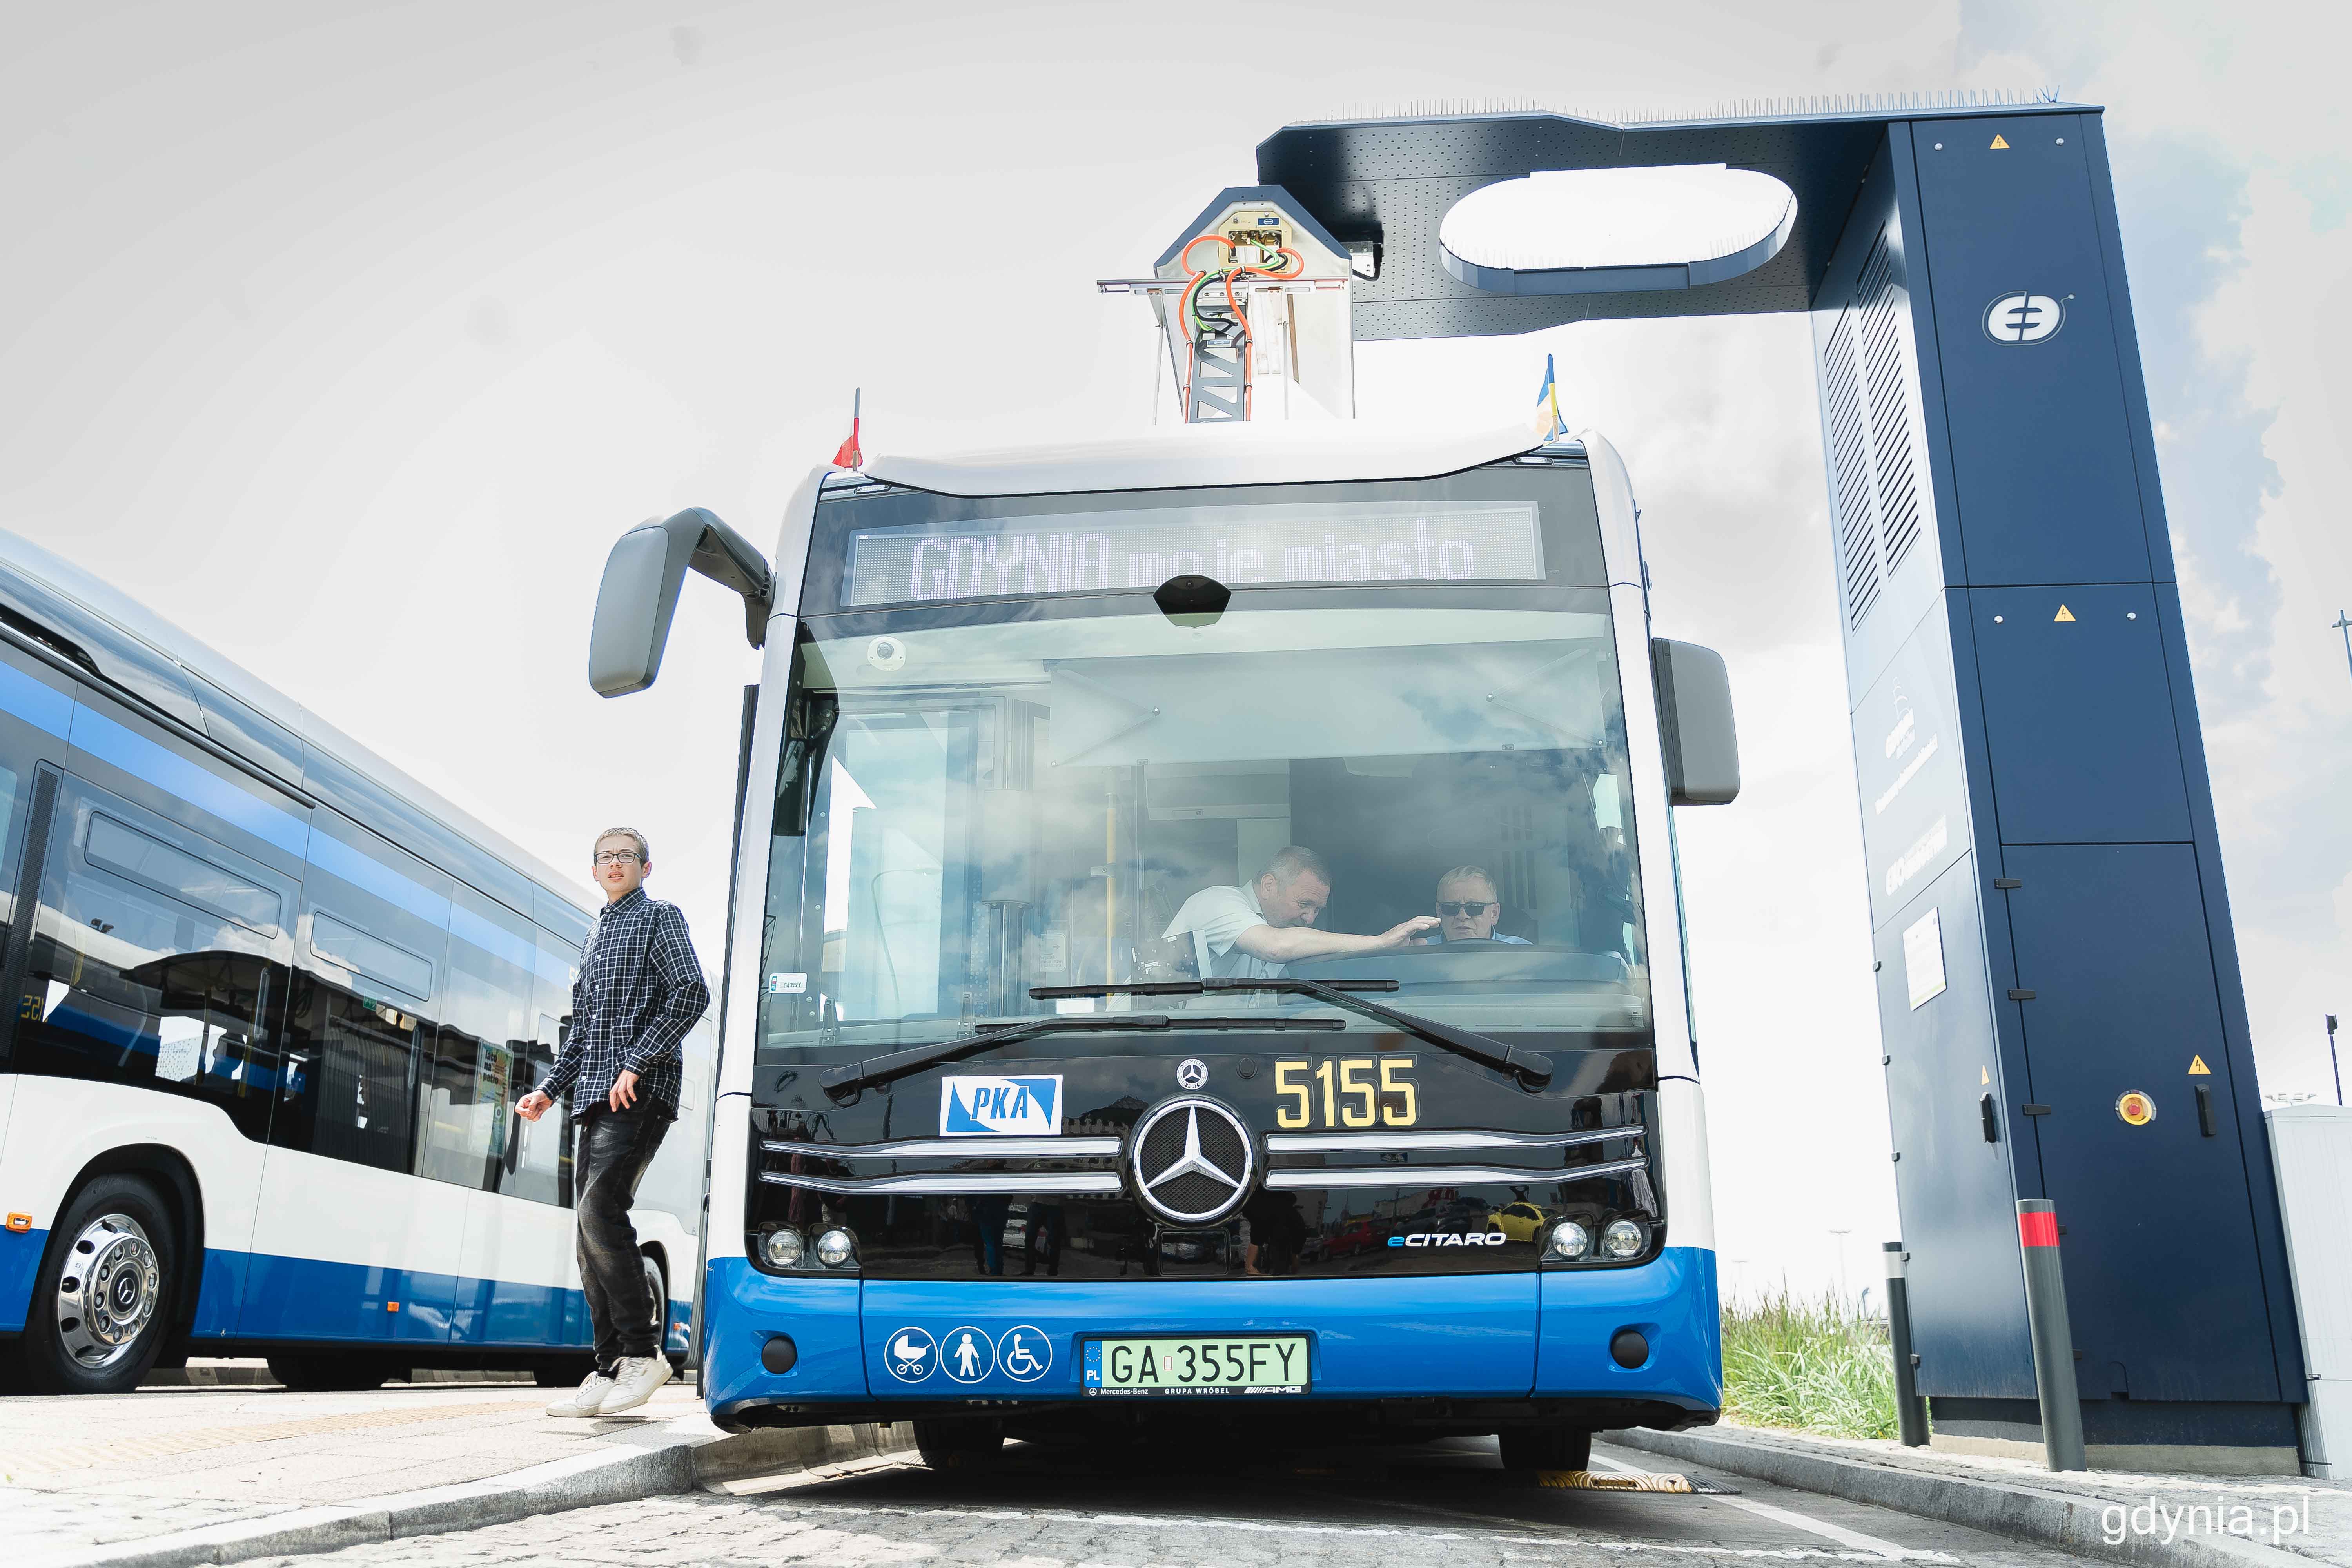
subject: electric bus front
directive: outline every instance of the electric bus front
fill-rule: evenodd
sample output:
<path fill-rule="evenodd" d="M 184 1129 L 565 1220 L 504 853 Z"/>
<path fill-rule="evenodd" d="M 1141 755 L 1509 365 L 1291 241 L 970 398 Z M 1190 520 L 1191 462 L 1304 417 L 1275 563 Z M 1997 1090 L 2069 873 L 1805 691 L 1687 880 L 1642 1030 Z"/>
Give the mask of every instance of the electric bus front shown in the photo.
<path fill-rule="evenodd" d="M 1711 1422 L 1721 1384 L 1709 1199 L 1666 816 L 1672 793 L 1630 488 L 1604 443 L 1213 429 L 976 460 L 889 458 L 811 479 L 787 521 L 752 739 L 711 1202 L 705 1395 L 722 1426 L 908 1419 L 933 1460 L 993 1450 L 1007 1429 L 1219 1417 L 1422 1436 L 1499 1432 L 1509 1465 L 1579 1468 L 1592 1429 Z"/>

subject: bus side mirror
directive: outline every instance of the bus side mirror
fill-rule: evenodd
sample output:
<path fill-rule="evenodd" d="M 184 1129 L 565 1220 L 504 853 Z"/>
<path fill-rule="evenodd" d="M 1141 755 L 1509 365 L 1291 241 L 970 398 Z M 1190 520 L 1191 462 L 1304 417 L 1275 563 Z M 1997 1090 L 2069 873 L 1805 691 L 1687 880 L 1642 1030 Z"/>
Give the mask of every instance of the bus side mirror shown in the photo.
<path fill-rule="evenodd" d="M 1727 668 L 1720 654 L 1696 645 L 1657 637 L 1652 646 L 1666 777 L 1671 805 L 1720 805 L 1735 801 L 1740 787 L 1738 747 Z"/>
<path fill-rule="evenodd" d="M 753 648 L 762 646 L 772 605 L 772 580 L 765 557 L 712 512 L 694 507 L 660 520 L 650 520 L 624 534 L 609 553 L 595 605 L 589 652 L 589 679 L 593 689 L 608 699 L 650 687 L 657 676 L 685 574 L 689 568 L 738 593 L 745 602 L 747 637 Z"/>

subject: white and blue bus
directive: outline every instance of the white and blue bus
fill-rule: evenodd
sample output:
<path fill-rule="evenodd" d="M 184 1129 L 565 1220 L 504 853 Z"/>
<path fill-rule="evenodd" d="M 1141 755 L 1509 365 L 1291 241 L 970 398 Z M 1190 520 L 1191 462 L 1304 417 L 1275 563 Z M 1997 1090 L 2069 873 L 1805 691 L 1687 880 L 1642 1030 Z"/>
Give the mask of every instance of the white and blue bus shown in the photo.
<path fill-rule="evenodd" d="M 550 868 L 136 603 L 15 536 L 0 534 L 0 965 L 12 1003 L 0 1032 L 0 1373 L 39 1393 L 132 1389 L 158 1361 L 261 1355 L 291 1387 L 367 1388 L 425 1367 L 502 1367 L 577 1377 L 590 1337 L 572 1250 L 570 1128 L 560 1117 L 523 1124 L 511 1108 L 556 1052 L 590 907 L 583 882 Z M 691 1047 L 681 1127 L 640 1189 L 637 1222 L 671 1349 L 684 1353 L 698 1232 L 709 1053 Z"/>
<path fill-rule="evenodd" d="M 1407 1436 L 1498 1433 L 1509 1466 L 1580 1468 L 1594 1429 L 1708 1423 L 1720 1407 L 1720 1360 L 1705 1118 L 1687 1005 L 1670 805 L 1728 801 L 1738 776 L 1723 663 L 1706 649 L 1653 639 L 1632 489 L 1604 441 L 1381 431 L 1336 424 L 1189 427 L 1117 441 L 934 458 L 884 457 L 810 476 L 785 517 L 774 565 L 698 508 L 623 535 L 601 586 L 590 679 L 607 696 L 649 684 L 689 566 L 741 593 L 765 659 L 749 735 L 712 1157 L 703 1392 L 721 1426 L 907 1419 L 934 1463 L 971 1463 L 1014 1435 L 1215 1420 Z M 1479 921 L 1463 939 L 1238 967 L 1183 911 L 1233 898 L 1295 846 L 1321 864 L 1319 930 L 1386 933 L 1446 898 Z"/>

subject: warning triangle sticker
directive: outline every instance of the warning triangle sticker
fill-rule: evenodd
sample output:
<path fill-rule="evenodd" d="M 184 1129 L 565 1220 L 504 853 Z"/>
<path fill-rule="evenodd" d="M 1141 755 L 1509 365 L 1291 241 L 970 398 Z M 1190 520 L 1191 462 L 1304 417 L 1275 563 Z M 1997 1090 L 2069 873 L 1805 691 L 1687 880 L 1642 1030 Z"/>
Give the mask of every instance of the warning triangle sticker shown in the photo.
<path fill-rule="evenodd" d="M 2195 1076 L 2200 1075 L 2210 1076 L 2210 1070 L 2202 1060 L 2201 1055 L 2193 1055 L 2191 1063 L 2188 1070 L 2189 1075 Z"/>
<path fill-rule="evenodd" d="M 1980 1068 L 1980 1086 L 1990 1086 L 1989 1068 Z"/>
<path fill-rule="evenodd" d="M 2008 150 L 2011 146 L 2000 134 L 1997 133 L 1991 142 L 1989 150 Z"/>
<path fill-rule="evenodd" d="M 2071 623 L 2077 620 L 2068 607 L 2062 604 L 2053 618 L 2054 623 Z"/>

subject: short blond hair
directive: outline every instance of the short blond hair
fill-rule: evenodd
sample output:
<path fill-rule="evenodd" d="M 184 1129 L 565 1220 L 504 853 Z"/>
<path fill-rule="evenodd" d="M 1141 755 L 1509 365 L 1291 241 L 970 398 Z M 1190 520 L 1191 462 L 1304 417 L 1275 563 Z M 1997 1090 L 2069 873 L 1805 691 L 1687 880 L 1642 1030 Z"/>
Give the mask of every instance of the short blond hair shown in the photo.
<path fill-rule="evenodd" d="M 650 847 L 646 836 L 635 828 L 627 826 L 615 826 L 604 830 L 597 835 L 592 845 L 592 862 L 597 847 L 611 837 L 627 837 L 635 842 L 641 865 L 650 865 Z"/>

